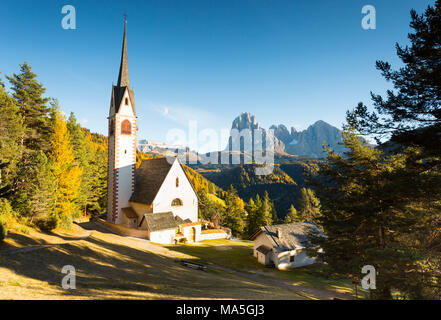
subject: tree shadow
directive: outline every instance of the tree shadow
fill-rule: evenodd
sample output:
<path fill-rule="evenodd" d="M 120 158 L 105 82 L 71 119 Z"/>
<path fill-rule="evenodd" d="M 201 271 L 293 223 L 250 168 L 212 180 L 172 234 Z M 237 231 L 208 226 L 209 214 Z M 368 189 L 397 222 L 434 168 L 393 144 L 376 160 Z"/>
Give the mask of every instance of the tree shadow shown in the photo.
<path fill-rule="evenodd" d="M 248 298 L 259 299 L 285 299 L 290 297 L 289 292 L 282 292 L 275 294 L 272 288 L 259 284 L 231 274 L 225 274 L 212 270 L 207 272 L 186 268 L 175 262 L 175 258 L 153 253 L 143 248 L 136 248 L 116 243 L 118 236 L 112 237 L 113 242 L 105 241 L 98 237 L 92 236 L 84 240 L 58 245 L 29 252 L 10 255 L 0 255 L 0 266 L 9 270 L 16 274 L 29 278 L 46 282 L 49 287 L 31 288 L 36 296 L 49 288 L 56 291 L 58 298 L 79 297 L 103 299 L 121 298 L 126 299 L 153 298 L 158 299 L 191 298 L 214 298 L 225 299 L 229 298 L 244 299 Z M 71 265 L 75 267 L 76 273 L 76 290 L 62 290 L 61 281 L 66 274 L 61 273 L 61 268 L 66 265 Z M 299 298 L 292 292 L 292 299 Z M 9 297 L 17 300 L 23 297 Z"/>

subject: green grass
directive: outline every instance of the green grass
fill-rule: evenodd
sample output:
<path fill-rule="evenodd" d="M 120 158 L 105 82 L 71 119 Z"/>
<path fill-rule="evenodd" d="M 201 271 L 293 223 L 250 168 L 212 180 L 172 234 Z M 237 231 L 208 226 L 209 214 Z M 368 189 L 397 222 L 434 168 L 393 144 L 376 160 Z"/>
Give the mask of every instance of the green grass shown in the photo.
<path fill-rule="evenodd" d="M 286 270 L 280 270 L 266 267 L 256 261 L 258 260 L 252 256 L 253 242 L 240 242 L 223 239 L 218 240 L 213 240 L 203 241 L 197 244 L 184 244 L 171 246 L 167 246 L 169 249 L 193 256 L 198 259 L 200 263 L 212 263 L 239 271 L 246 272 L 257 272 L 265 274 L 272 277 L 287 281 L 295 285 L 305 286 L 323 290 L 326 290 L 343 293 L 353 293 L 353 286 L 350 280 L 330 273 L 326 265 L 319 264 L 298 268 Z"/>

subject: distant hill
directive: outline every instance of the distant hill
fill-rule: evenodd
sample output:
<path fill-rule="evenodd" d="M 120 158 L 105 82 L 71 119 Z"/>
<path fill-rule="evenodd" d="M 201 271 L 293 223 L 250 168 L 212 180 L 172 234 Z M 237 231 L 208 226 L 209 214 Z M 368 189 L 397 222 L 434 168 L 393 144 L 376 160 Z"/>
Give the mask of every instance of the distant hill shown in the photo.
<path fill-rule="evenodd" d="M 308 171 L 311 167 L 319 164 L 321 160 L 315 160 L 303 161 L 299 160 L 280 164 L 276 164 L 273 173 L 269 175 L 256 175 L 255 172 L 256 165 L 252 164 L 231 166 L 225 166 L 216 170 L 200 170 L 199 172 L 205 177 L 220 187 L 226 189 L 232 184 L 238 191 L 238 195 L 246 201 L 258 194 L 261 196 L 267 191 L 271 200 L 274 201 L 275 207 L 279 218 L 283 218 L 292 203 L 298 207 L 298 201 L 300 194 L 300 189 L 306 186 L 303 172 Z"/>

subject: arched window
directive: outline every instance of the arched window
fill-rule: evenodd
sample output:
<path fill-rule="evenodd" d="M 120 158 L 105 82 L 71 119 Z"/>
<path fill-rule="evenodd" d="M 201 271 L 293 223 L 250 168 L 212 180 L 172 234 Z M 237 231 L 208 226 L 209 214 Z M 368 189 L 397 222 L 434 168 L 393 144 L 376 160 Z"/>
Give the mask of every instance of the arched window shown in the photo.
<path fill-rule="evenodd" d="M 174 206 L 182 206 L 183 204 L 181 199 L 176 198 L 175 200 L 174 198 L 171 205 Z"/>
<path fill-rule="evenodd" d="M 176 181 L 176 187 L 179 187 L 179 179 L 177 176 Z"/>
<path fill-rule="evenodd" d="M 121 133 L 124 134 L 130 135 L 131 133 L 131 124 L 129 120 L 124 120 L 121 125 Z"/>
<path fill-rule="evenodd" d="M 129 101 L 127 97 L 125 99 L 125 105 L 129 105 Z"/>

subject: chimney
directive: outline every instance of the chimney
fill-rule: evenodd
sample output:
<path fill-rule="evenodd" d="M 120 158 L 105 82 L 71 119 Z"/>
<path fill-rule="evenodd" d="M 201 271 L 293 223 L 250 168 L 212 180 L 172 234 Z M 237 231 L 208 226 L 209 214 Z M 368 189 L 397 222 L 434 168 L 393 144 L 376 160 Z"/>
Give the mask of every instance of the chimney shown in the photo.
<path fill-rule="evenodd" d="M 283 234 L 281 229 L 278 228 L 276 232 L 278 238 L 281 239 Z"/>

